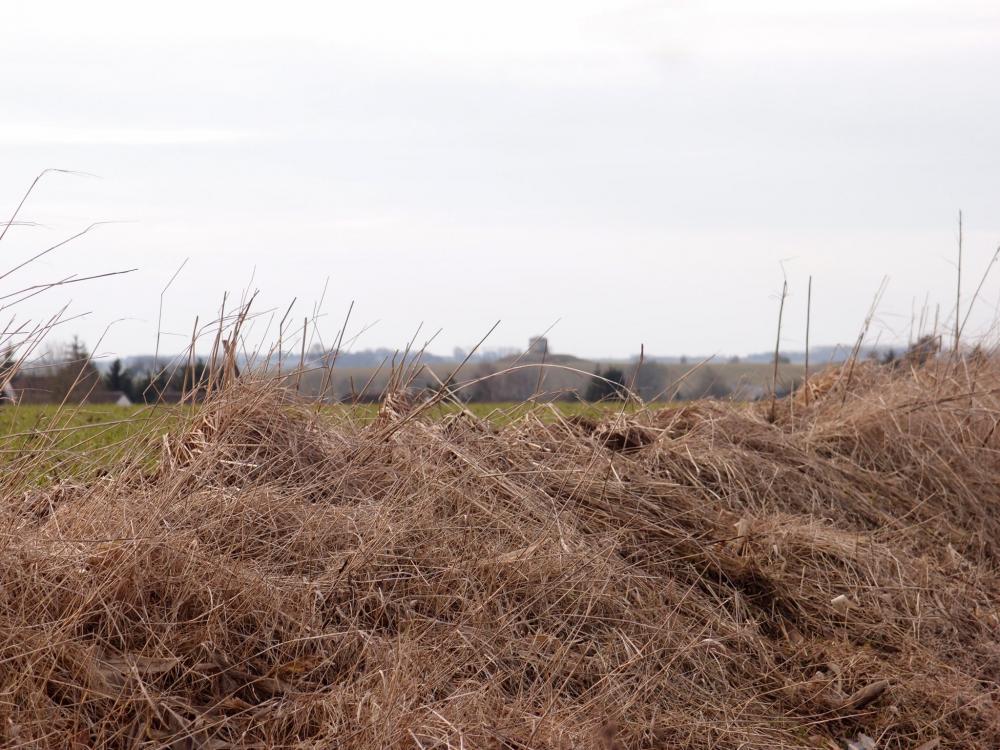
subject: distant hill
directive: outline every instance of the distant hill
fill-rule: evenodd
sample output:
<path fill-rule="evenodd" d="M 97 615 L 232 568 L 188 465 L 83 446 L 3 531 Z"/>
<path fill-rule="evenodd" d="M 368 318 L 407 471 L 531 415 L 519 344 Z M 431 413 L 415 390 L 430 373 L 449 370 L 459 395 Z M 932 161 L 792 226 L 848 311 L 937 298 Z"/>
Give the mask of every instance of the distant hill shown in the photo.
<path fill-rule="evenodd" d="M 703 361 L 715 364 L 730 363 L 773 363 L 774 351 L 765 351 L 741 355 L 658 355 L 646 354 L 643 360 L 647 363 L 694 365 Z M 372 368 L 395 360 L 398 365 L 402 362 L 402 350 L 384 347 L 353 351 L 343 351 L 336 355 L 336 366 L 351 368 Z M 849 358 L 853 345 L 837 344 L 810 348 L 810 361 L 819 365 L 844 362 Z M 512 347 L 473 353 L 468 363 L 494 363 L 511 362 L 520 357 L 529 356 L 532 362 L 540 356 L 534 351 L 527 356 Z M 568 354 L 549 353 L 548 362 L 581 363 L 585 366 L 597 363 L 626 365 L 638 360 L 638 354 L 623 358 L 605 357 L 579 357 Z M 430 365 L 458 364 L 467 356 L 465 351 L 457 349 L 450 355 L 424 352 L 420 358 L 423 363 Z M 125 367 L 133 372 L 147 372 L 154 368 L 154 357 L 151 353 L 121 357 Z M 873 353 L 880 357 L 891 351 L 898 353 L 905 350 L 905 345 L 880 345 L 862 347 L 861 358 L 869 358 Z M 333 353 L 314 350 L 305 354 L 306 367 L 322 367 L 333 358 Z M 783 350 L 779 351 L 783 360 L 793 364 L 804 364 L 806 353 L 802 350 Z M 283 362 L 298 364 L 302 352 L 290 352 L 283 353 Z M 177 354 L 159 354 L 158 364 L 161 368 L 178 358 Z M 99 370 L 106 371 L 115 357 L 106 357 L 94 361 Z M 239 366 L 252 365 L 260 358 L 240 356 Z M 406 361 L 414 361 L 416 354 L 411 352 Z"/>
<path fill-rule="evenodd" d="M 663 356 L 646 356 L 646 360 L 668 364 L 695 363 L 707 360 L 717 362 L 774 363 L 774 350 L 753 353 L 742 356 L 721 355 Z M 853 349 L 853 345 L 838 344 L 814 347 L 810 348 L 810 362 L 820 366 L 827 364 L 838 364 L 847 361 Z M 890 352 L 900 353 L 906 349 L 905 345 L 880 345 L 876 346 L 862 346 L 860 358 L 867 358 L 874 355 L 880 358 Z M 805 350 L 789 350 L 781 349 L 780 356 L 783 360 L 793 364 L 805 364 Z"/>
<path fill-rule="evenodd" d="M 810 349 L 810 362 L 818 365 L 843 363 L 848 360 L 853 349 L 853 345 L 816 346 Z M 873 357 L 881 358 L 890 353 L 900 354 L 906 350 L 906 345 L 879 345 L 875 346 L 863 346 L 859 354 L 862 359 Z M 773 362 L 774 353 L 771 351 L 752 354 L 744 358 L 747 362 Z M 805 351 L 783 351 L 779 352 L 792 363 L 805 363 Z"/>

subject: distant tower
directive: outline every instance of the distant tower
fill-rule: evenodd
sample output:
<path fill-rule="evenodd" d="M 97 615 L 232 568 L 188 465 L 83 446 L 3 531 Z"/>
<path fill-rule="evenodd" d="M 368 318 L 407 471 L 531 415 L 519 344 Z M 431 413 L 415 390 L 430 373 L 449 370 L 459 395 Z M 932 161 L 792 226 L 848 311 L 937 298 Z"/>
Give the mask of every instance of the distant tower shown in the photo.
<path fill-rule="evenodd" d="M 549 348 L 548 339 L 543 336 L 534 336 L 529 339 L 528 353 L 540 356 L 546 356 L 549 352 Z"/>

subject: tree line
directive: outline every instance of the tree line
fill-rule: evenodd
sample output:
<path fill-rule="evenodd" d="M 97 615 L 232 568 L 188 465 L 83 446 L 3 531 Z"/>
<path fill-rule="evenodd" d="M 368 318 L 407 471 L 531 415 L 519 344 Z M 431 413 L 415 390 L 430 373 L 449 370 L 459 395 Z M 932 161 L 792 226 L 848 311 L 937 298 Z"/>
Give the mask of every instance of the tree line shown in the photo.
<path fill-rule="evenodd" d="M 156 373 L 148 372 L 134 372 L 126 367 L 120 358 L 116 358 L 103 377 L 103 384 L 109 390 L 123 393 L 134 403 L 153 403 L 164 400 L 176 400 L 186 392 L 202 390 L 207 372 L 207 366 L 203 360 L 199 359 L 182 367 Z"/>

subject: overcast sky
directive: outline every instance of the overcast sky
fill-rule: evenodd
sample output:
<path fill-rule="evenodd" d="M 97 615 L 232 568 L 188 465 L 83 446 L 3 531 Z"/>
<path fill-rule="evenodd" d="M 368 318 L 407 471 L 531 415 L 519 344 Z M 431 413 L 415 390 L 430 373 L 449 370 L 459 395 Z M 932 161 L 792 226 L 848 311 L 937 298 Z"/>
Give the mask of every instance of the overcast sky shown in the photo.
<path fill-rule="evenodd" d="M 160 291 L 186 257 L 191 258 L 165 297 L 163 350 L 182 349 L 196 317 L 212 318 L 224 293 L 260 288 L 257 308 L 282 314 L 294 297 L 299 326 L 329 283 L 321 325 L 328 340 L 354 299 L 353 331 L 374 324 L 355 346 L 403 345 L 421 321 L 428 332 L 443 328 L 433 350 L 472 345 L 499 319 L 488 346 L 519 345 L 559 320 L 549 336 L 554 350 L 589 355 L 626 355 L 640 348 L 656 354 L 743 353 L 772 347 L 783 268 L 790 285 L 783 345 L 803 347 L 807 277 L 814 275 L 813 342 L 853 340 L 883 276 L 890 279 L 876 328 L 884 340 L 908 338 L 913 304 L 940 303 L 942 320 L 953 313 L 958 210 L 965 215 L 966 286 L 971 292 L 1000 239 L 1000 5 L 994 2 L 778 1 L 752 2 L 549 0 L 378 2 L 34 2 L 5 4 L 0 62 L 0 202 L 5 220 L 32 179 L 45 167 L 79 170 L 98 177 L 51 175 L 42 182 L 19 218 L 41 226 L 13 228 L 0 246 L 4 268 L 96 221 L 115 220 L 4 280 L 0 295 L 37 282 L 137 267 L 135 273 L 51 291 L 2 314 L 35 319 L 71 301 L 71 313 L 89 313 L 57 334 L 80 333 L 92 345 L 112 320 L 101 353 L 151 352 L 155 344 Z M 980 298 L 969 330 L 984 330 L 995 318 L 1000 292 L 1000 268 Z"/>

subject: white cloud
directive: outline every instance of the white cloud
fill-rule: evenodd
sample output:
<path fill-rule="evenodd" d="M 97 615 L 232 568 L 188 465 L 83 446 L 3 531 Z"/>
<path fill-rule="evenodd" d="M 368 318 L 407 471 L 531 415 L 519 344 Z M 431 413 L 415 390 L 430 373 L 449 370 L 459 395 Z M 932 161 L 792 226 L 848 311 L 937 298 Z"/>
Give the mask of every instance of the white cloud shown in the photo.
<path fill-rule="evenodd" d="M 617 0 L 508 0 L 499 4 L 463 0 L 391 0 L 345 1 L 288 0 L 279 6 L 262 0 L 228 1 L 176 0 L 154 14 L 148 5 L 127 0 L 100 0 L 89 4 L 63 0 L 38 0 L 5 8 L 5 47 L 41 38 L 68 46 L 98 40 L 122 44 L 142 44 L 152 41 L 210 41 L 218 43 L 246 41 L 309 41 L 366 53 L 446 60 L 660 52 L 665 47 L 703 54 L 840 53 L 892 54 L 912 50 L 952 50 L 996 42 L 1000 8 L 983 0 L 953 0 L 947 3 L 904 0 L 649 0 L 623 3 Z"/>
<path fill-rule="evenodd" d="M 39 123 L 22 123 L 0 122 L 0 144 L 7 146 L 161 146 L 184 145 L 217 145 L 242 143 L 260 139 L 260 135 L 251 131 L 199 128 L 120 128 L 64 125 L 51 125 Z"/>

